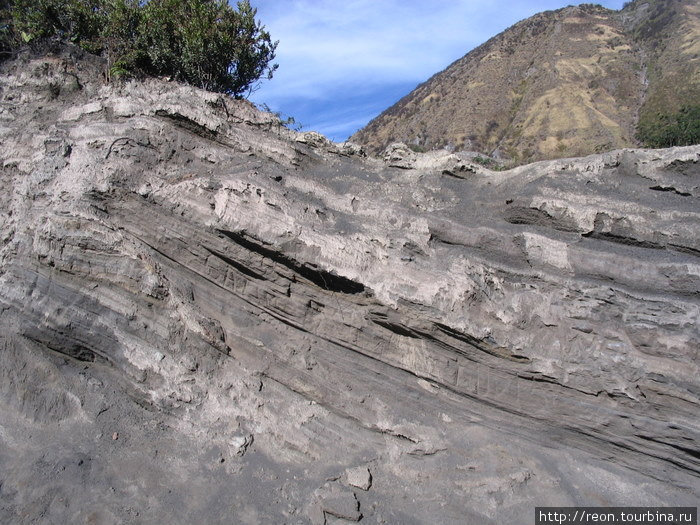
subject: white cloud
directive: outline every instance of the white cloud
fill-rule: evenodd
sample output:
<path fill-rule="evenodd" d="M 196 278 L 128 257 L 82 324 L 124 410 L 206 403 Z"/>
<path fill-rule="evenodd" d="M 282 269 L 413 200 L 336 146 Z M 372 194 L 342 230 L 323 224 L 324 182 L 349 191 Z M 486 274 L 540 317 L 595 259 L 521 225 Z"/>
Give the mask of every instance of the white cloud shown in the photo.
<path fill-rule="evenodd" d="M 564 5 L 561 1 L 549 0 L 540 1 L 520 0 L 509 2 L 469 0 L 253 0 L 252 4 L 258 8 L 258 17 L 279 43 L 276 61 L 280 66 L 272 81 L 265 81 L 251 99 L 257 102 L 265 102 L 274 109 L 294 116 L 312 129 L 320 123 L 338 133 L 335 138 L 360 127 L 376 114 L 348 114 L 347 122 L 328 123 L 328 117 L 336 113 L 329 103 L 334 102 L 340 107 L 349 103 L 356 103 L 363 95 L 381 101 L 385 86 L 405 85 L 407 91 L 512 24 L 541 10 L 558 8 Z M 299 116 L 298 108 L 314 101 L 319 102 L 319 113 L 314 115 L 313 107 Z M 618 9 L 623 0 L 609 0 L 604 4 Z M 396 100 L 387 100 L 385 108 Z"/>
<path fill-rule="evenodd" d="M 297 0 L 289 2 L 259 2 L 259 16 L 269 29 L 274 38 L 280 40 L 277 57 L 281 89 L 306 89 L 308 96 L 318 96 L 326 83 L 351 82 L 358 85 L 379 83 L 385 78 L 394 82 L 420 80 L 444 67 L 490 35 L 464 30 L 463 21 L 474 18 L 473 2 L 413 2 L 359 0 L 339 2 L 326 2 L 310 0 Z"/>

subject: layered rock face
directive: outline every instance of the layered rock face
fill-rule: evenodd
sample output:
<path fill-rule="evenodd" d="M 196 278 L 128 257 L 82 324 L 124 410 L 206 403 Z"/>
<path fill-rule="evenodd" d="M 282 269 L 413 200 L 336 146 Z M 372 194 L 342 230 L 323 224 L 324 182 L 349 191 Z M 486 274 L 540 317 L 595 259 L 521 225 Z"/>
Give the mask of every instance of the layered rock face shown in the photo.
<path fill-rule="evenodd" d="M 534 522 L 534 505 L 694 505 L 700 493 L 699 405 L 700 221 L 700 146 L 657 151 L 623 150 L 597 156 L 539 163 L 495 173 L 448 153 L 366 159 L 357 148 L 329 143 L 321 135 L 291 132 L 247 104 L 164 81 L 102 85 L 91 68 L 67 55 L 5 64 L 1 77 L 0 308 L 0 521 L 7 523 L 477 523 Z"/>

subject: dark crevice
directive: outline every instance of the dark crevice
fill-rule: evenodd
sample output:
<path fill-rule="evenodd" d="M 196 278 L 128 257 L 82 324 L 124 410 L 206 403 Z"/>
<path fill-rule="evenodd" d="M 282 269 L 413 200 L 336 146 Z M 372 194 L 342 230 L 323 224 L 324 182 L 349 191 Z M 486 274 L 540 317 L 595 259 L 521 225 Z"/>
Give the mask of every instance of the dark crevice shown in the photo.
<path fill-rule="evenodd" d="M 432 232 L 431 231 L 428 242 L 429 246 L 433 246 L 436 243 L 444 244 L 450 246 L 461 246 L 466 247 L 465 244 L 454 241 L 448 240 L 436 233 Z"/>
<path fill-rule="evenodd" d="M 379 433 L 392 436 L 402 440 L 404 440 L 414 444 L 418 444 L 419 442 L 418 440 L 397 432 L 391 429 L 379 429 Z"/>
<path fill-rule="evenodd" d="M 441 323 L 433 323 L 439 332 L 443 333 L 451 338 L 466 344 L 480 351 L 496 357 L 506 359 L 511 361 L 524 363 L 530 361 L 528 357 L 513 354 L 506 349 L 490 344 L 486 341 L 474 337 L 468 334 L 461 332 Z M 424 334 L 424 336 L 438 341 L 440 340 L 429 334 Z M 439 341 L 445 344 L 443 341 Z"/>
<path fill-rule="evenodd" d="M 152 149 L 155 149 L 150 143 L 146 142 L 139 141 L 133 138 L 129 137 L 119 137 L 113 141 L 109 147 L 104 159 L 108 159 L 118 142 L 123 142 L 126 144 L 130 143 L 134 145 Z"/>
<path fill-rule="evenodd" d="M 161 110 L 156 110 L 155 115 L 170 121 L 176 126 L 208 140 L 217 141 L 218 135 L 215 131 L 213 131 L 189 118 L 177 112 L 173 113 L 160 109 Z"/>
<path fill-rule="evenodd" d="M 441 323 L 435 323 L 435 325 L 439 330 L 441 332 L 451 337 L 460 341 L 468 344 L 477 348 L 480 348 L 481 341 L 474 337 L 464 333 L 456 330 L 448 326 Z"/>
<path fill-rule="evenodd" d="M 567 385 L 559 381 L 552 377 L 536 372 L 529 372 L 525 373 L 518 373 L 516 377 L 535 382 L 552 384 L 558 387 L 575 391 L 588 396 L 597 397 L 602 393 L 602 391 L 594 392 L 587 391 Z M 624 394 L 616 394 L 615 397 L 630 397 Z M 609 392 L 605 392 L 611 397 L 614 397 Z"/>
<path fill-rule="evenodd" d="M 680 451 L 688 455 L 696 460 L 700 460 L 700 450 L 687 447 L 668 442 L 654 437 L 638 434 L 636 436 L 644 440 L 649 441 L 667 446 Z"/>
<path fill-rule="evenodd" d="M 306 333 L 309 331 L 302 325 L 284 317 L 278 312 L 254 301 L 244 295 L 238 293 L 234 290 L 227 288 L 223 285 L 210 277 L 199 272 L 174 258 L 152 244 L 132 233 L 133 237 L 142 242 L 161 256 L 176 265 L 181 266 L 191 272 L 217 287 L 227 292 L 232 294 L 254 308 L 256 308 L 268 314 L 282 323 Z"/>
<path fill-rule="evenodd" d="M 549 227 L 556 230 L 566 232 L 580 232 L 579 228 L 570 221 L 563 219 L 556 218 L 545 211 L 534 208 L 528 208 L 518 206 L 514 207 L 509 207 L 504 217 L 505 221 L 512 224 Z"/>
<path fill-rule="evenodd" d="M 42 334 L 31 331 L 26 331 L 23 336 L 37 344 L 50 350 L 77 360 L 82 362 L 97 363 L 107 363 L 107 359 L 88 348 L 79 342 L 61 333 L 52 333 L 49 338 L 46 334 Z"/>
<path fill-rule="evenodd" d="M 468 177 L 463 173 L 466 172 L 473 174 L 477 172 L 474 168 L 462 165 L 456 170 L 444 169 L 442 172 L 443 175 L 449 176 L 454 178 L 463 180 Z"/>
<path fill-rule="evenodd" d="M 420 457 L 429 456 L 433 456 L 439 453 L 445 452 L 448 449 L 444 448 L 440 448 L 432 450 L 427 450 L 416 449 L 408 452 L 408 455 Z"/>
<path fill-rule="evenodd" d="M 652 249 L 665 249 L 663 245 L 650 241 L 636 239 L 631 237 L 622 236 L 605 232 L 592 231 L 587 233 L 582 234 L 582 237 L 596 239 L 631 246 Z"/>
<path fill-rule="evenodd" d="M 262 245 L 259 241 L 254 240 L 242 233 L 233 232 L 222 230 L 216 230 L 221 234 L 245 249 L 263 256 L 289 269 L 323 289 L 333 292 L 348 294 L 358 294 L 366 291 L 365 286 L 348 278 L 334 274 L 307 263 L 301 263 L 292 258 L 272 249 Z"/>
<path fill-rule="evenodd" d="M 419 339 L 421 336 L 410 328 L 400 323 L 388 320 L 383 314 L 373 313 L 367 318 L 372 322 L 398 335 L 415 339 Z"/>
<path fill-rule="evenodd" d="M 662 454 L 656 454 L 649 450 L 643 450 L 633 445 L 620 440 L 615 436 L 607 436 L 602 441 L 624 451 L 639 454 L 669 463 L 684 470 L 700 473 L 700 470 L 678 458 Z M 601 442 L 601 437 L 583 428 L 569 427 L 566 430 L 572 430 L 594 441 Z M 669 481 L 659 476 L 652 470 L 649 473 L 652 478 L 661 481 Z M 648 441 L 655 441 L 641 436 L 636 436 Z M 614 455 L 609 458 L 615 460 Z M 669 445 L 663 441 L 662 444 Z"/>
<path fill-rule="evenodd" d="M 693 248 L 676 244 L 669 244 L 669 247 L 674 250 L 683 253 L 698 257 L 700 257 L 700 249 Z"/>
<path fill-rule="evenodd" d="M 553 384 L 559 386 L 564 386 L 561 382 L 554 378 L 540 373 L 519 373 L 517 376 L 522 379 L 530 381 L 538 382 L 547 383 Z"/>
<path fill-rule="evenodd" d="M 250 277 L 257 280 L 267 280 L 264 276 L 252 270 L 243 264 L 228 257 L 220 253 L 205 246 L 204 248 L 212 255 L 219 259 L 225 263 L 231 266 L 241 273 Z"/>
<path fill-rule="evenodd" d="M 650 187 L 649 189 L 656 191 L 668 192 L 672 192 L 681 196 L 692 196 L 692 194 L 691 193 L 683 192 L 678 190 L 674 187 L 670 186 L 662 186 L 658 185 L 656 186 Z"/>

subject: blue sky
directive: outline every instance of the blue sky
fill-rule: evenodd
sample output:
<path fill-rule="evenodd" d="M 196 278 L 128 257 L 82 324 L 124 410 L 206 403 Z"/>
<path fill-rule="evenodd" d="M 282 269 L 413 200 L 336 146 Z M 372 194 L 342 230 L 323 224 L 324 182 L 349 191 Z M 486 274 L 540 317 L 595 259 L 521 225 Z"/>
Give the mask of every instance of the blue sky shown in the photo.
<path fill-rule="evenodd" d="M 424 81 L 493 36 L 519 21 L 539 12 L 580 3 L 548 0 L 483 1 L 473 0 L 251 0 L 251 4 L 258 9 L 258 16 L 274 40 L 279 40 L 276 62 L 280 66 L 272 80 L 263 82 L 249 98 L 257 104 L 265 103 L 272 110 L 294 118 L 306 130 L 317 130 L 335 141 L 342 141 Z M 621 9 L 623 0 L 603 0 L 600 5 L 613 9 Z"/>

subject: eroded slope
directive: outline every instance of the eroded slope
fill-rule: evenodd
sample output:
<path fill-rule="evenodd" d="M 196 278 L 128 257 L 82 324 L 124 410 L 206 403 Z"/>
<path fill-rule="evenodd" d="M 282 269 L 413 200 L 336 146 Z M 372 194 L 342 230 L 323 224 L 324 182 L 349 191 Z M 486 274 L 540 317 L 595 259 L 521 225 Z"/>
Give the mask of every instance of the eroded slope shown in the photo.
<path fill-rule="evenodd" d="M 540 13 L 513 26 L 472 51 L 421 85 L 354 135 L 351 139 L 378 153 L 397 140 L 427 150 L 442 148 L 479 151 L 497 157 L 510 164 L 522 164 L 533 161 L 591 154 L 635 145 L 639 119 L 644 126 L 658 125 L 660 116 L 674 116 L 683 106 L 696 104 L 700 91 L 700 55 L 696 46 L 700 38 L 700 20 L 697 3 L 688 0 L 635 0 L 619 12 L 588 4 Z"/>
<path fill-rule="evenodd" d="M 5 522 L 81 522 L 333 523 L 339 520 L 396 523 L 497 523 L 522 516 L 537 504 L 693 504 L 699 494 L 698 352 L 700 150 L 623 151 L 582 159 L 540 163 L 496 174 L 447 154 L 421 156 L 402 168 L 363 158 L 316 135 L 293 133 L 245 104 L 159 80 L 121 85 L 101 85 L 83 63 L 66 56 L 6 65 L 2 78 L 2 233 L 0 289 L 0 365 L 3 393 L 0 423 L 0 511 Z"/>

